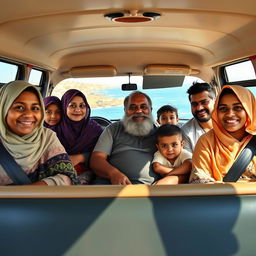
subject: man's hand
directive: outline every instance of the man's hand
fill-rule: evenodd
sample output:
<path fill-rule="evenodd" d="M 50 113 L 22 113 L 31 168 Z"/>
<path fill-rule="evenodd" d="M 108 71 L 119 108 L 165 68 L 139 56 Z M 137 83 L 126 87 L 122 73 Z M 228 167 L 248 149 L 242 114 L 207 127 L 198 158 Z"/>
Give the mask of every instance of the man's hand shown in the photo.
<path fill-rule="evenodd" d="M 122 173 L 120 172 L 114 172 L 116 173 L 112 174 L 110 178 L 111 184 L 116 185 L 127 185 L 132 184 L 130 180 L 128 179 L 129 178 Z"/>
<path fill-rule="evenodd" d="M 125 175 L 120 171 L 109 163 L 107 160 L 108 155 L 102 152 L 93 152 L 91 157 L 90 166 L 96 174 L 97 175 L 104 178 L 109 180 L 113 185 L 127 185 L 132 184 L 131 182 L 126 175 Z"/>

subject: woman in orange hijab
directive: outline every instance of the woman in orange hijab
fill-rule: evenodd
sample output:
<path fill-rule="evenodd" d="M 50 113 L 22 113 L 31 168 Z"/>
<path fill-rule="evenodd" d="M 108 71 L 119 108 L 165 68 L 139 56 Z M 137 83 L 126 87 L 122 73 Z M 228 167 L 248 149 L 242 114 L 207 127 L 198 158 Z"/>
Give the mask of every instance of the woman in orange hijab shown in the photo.
<path fill-rule="evenodd" d="M 216 100 L 214 110 L 212 114 L 213 129 L 200 137 L 193 153 L 192 164 L 193 164 L 192 171 L 190 178 L 190 183 L 199 183 L 222 182 L 224 177 L 242 150 L 256 133 L 256 103 L 254 95 L 247 88 L 240 86 L 231 86 L 227 85 L 223 87 Z M 238 181 L 256 181 L 256 158 L 255 156 Z"/>

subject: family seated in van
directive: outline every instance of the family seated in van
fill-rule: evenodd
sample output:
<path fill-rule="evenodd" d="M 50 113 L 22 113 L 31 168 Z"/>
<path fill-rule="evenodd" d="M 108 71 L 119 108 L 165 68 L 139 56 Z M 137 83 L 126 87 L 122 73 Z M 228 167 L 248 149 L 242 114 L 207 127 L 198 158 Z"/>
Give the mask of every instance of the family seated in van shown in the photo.
<path fill-rule="evenodd" d="M 152 107 L 150 98 L 142 92 L 135 92 L 129 95 L 124 101 L 125 111 L 125 116 L 119 123 L 113 124 L 102 134 L 95 148 L 91 162 L 92 167 L 98 176 L 97 182 L 116 184 L 136 184 L 140 183 L 149 184 L 153 183 L 157 185 L 164 184 L 176 184 L 188 182 L 188 177 L 192 169 L 191 182 L 209 182 L 222 181 L 222 178 L 234 161 L 237 155 L 248 142 L 254 133 L 254 131 L 252 127 L 255 113 L 255 99 L 252 93 L 248 89 L 237 86 L 224 86 L 214 105 L 215 95 L 207 83 L 198 83 L 192 85 L 188 92 L 191 105 L 191 110 L 194 116 L 194 120 L 203 132 L 204 136 L 200 138 L 201 134 L 197 132 L 197 138 L 193 140 L 195 144 L 199 138 L 199 142 L 193 155 L 193 169 L 191 166 L 191 161 L 192 155 L 184 149 L 185 143 L 182 137 L 182 131 L 174 124 L 178 124 L 178 113 L 177 109 L 169 105 L 165 105 L 158 110 L 157 122 L 162 126 L 157 129 L 152 123 Z M 147 159 L 138 158 L 134 161 L 137 151 L 150 152 L 149 148 L 147 148 L 150 144 L 137 146 L 137 142 L 142 142 L 146 137 L 150 138 L 151 150 L 156 150 L 153 161 L 153 171 L 161 176 L 153 176 L 155 180 L 150 182 L 141 173 L 140 165 L 146 167 Z M 254 180 L 255 174 L 254 159 L 249 166 L 247 172 L 242 175 L 243 179 Z M 226 101 L 232 105 L 237 105 L 231 113 L 226 114 L 225 117 L 221 117 L 222 108 L 219 106 L 226 105 Z M 232 149 L 233 154 L 227 153 L 229 150 L 224 150 L 228 156 L 222 156 L 220 148 L 225 148 L 226 141 L 228 147 L 234 146 L 236 150 Z M 223 157 L 228 160 L 229 164 L 217 166 L 222 161 L 217 161 L 212 164 L 211 159 L 218 159 L 218 157 Z M 212 148 L 211 152 L 215 152 L 217 156 L 206 155 L 211 145 Z M 152 146 L 152 136 L 157 138 L 156 147 Z M 131 162 L 135 162 L 138 170 L 129 167 Z M 235 133 L 243 134 L 242 138 L 236 138 Z M 120 160 L 125 153 L 125 161 L 124 165 Z M 244 110 L 245 123 L 240 115 Z M 217 135 L 219 131 L 222 131 L 220 141 Z M 147 169 L 147 173 L 152 173 L 150 165 Z M 128 147 L 125 141 L 130 141 L 131 145 Z M 213 130 L 207 133 L 211 126 L 213 126 Z M 128 138 L 124 139 L 124 134 L 128 134 Z M 225 170 L 220 170 L 221 166 L 225 166 Z M 209 118 L 212 112 L 213 119 Z M 190 125 L 185 126 L 185 131 Z M 247 106 L 248 103 L 252 110 Z M 207 145 L 203 142 L 208 141 Z M 217 128 L 223 125 L 223 128 Z M 199 131 L 196 128 L 194 132 Z M 249 129 L 246 127 L 250 124 Z M 233 131 L 229 131 L 229 127 Z M 214 140 L 210 142 L 207 140 Z"/>
<path fill-rule="evenodd" d="M 124 99 L 125 114 L 121 121 L 113 123 L 106 128 L 101 135 L 102 128 L 90 121 L 90 108 L 84 95 L 78 90 L 69 90 L 63 96 L 61 102 L 61 109 L 58 101 L 56 110 L 59 118 L 59 123 L 47 123 L 55 132 L 43 127 L 44 115 L 42 98 L 38 90 L 33 86 L 23 81 L 15 81 L 3 86 L 0 91 L 1 122 L 0 131 L 1 144 L 8 151 L 34 184 L 49 185 L 67 185 L 79 183 L 74 167 L 85 163 L 88 158 L 83 156 L 93 151 L 89 164 L 98 177 L 93 184 L 177 184 L 186 182 L 191 169 L 191 154 L 183 149 L 184 143 L 180 128 L 175 125 L 165 124 L 158 128 L 154 126 L 151 99 L 144 93 L 137 91 L 132 93 Z M 222 182 L 225 175 L 239 154 L 256 132 L 256 107 L 254 95 L 246 88 L 239 86 L 224 86 L 216 100 L 212 114 L 213 129 L 200 137 L 194 151 L 192 159 L 192 173 L 190 177 L 190 182 Z M 256 162 L 254 158 L 239 180 L 256 181 Z M 10 177 L 1 168 L 0 183 L 4 185 L 13 183 Z M 151 163 L 154 152 L 153 168 Z M 56 137 L 56 132 L 60 141 Z"/>

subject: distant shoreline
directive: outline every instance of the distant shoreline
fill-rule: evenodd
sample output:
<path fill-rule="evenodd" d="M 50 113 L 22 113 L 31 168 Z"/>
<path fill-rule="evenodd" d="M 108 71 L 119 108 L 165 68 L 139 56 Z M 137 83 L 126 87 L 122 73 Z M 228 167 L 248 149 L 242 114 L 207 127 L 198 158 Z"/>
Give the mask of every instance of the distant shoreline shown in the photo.
<path fill-rule="evenodd" d="M 71 89 L 75 89 L 79 90 L 84 93 L 91 108 L 97 109 L 102 108 L 107 108 L 105 107 L 107 104 L 108 108 L 118 106 L 122 106 L 123 102 L 123 98 L 119 98 L 111 97 L 107 95 L 103 94 L 95 93 L 96 90 L 98 92 L 102 90 L 113 88 L 113 86 L 111 85 L 97 84 L 90 84 L 78 81 L 76 81 L 72 80 L 72 81 L 65 80 L 61 82 L 60 82 L 55 89 L 53 95 L 58 97 L 61 98 L 64 93 L 68 90 Z"/>

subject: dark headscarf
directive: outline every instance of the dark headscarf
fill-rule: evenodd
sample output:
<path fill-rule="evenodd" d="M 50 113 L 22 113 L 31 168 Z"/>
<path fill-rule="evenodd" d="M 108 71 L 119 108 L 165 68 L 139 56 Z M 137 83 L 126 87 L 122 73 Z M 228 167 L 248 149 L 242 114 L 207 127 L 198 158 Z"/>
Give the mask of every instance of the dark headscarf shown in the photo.
<path fill-rule="evenodd" d="M 103 128 L 95 121 L 90 119 L 90 115 L 91 111 L 90 107 L 85 96 L 81 91 L 74 89 L 70 89 L 63 95 L 61 99 L 62 105 L 63 115 L 62 119 L 60 123 L 56 128 L 57 135 L 68 154 L 73 155 L 71 154 L 76 154 L 90 152 L 92 151 L 99 137 L 103 130 Z M 67 115 L 67 107 L 71 101 L 76 95 L 82 97 L 87 107 L 86 112 L 86 116 L 80 121 L 71 121 Z"/>
<path fill-rule="evenodd" d="M 54 96 L 50 96 L 46 97 L 43 99 L 45 108 L 45 111 L 49 105 L 54 104 L 58 106 L 61 111 L 62 106 L 61 105 L 61 101 L 58 97 Z M 53 126 L 49 125 L 48 123 L 44 122 L 44 126 L 53 130 L 55 130 L 55 125 Z"/>

